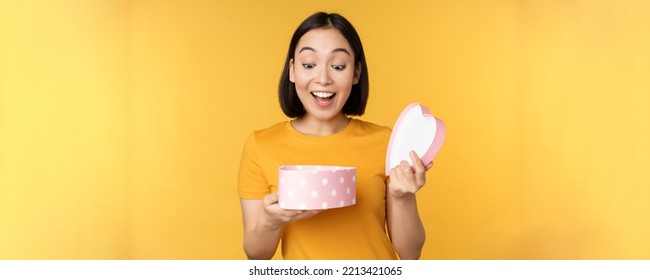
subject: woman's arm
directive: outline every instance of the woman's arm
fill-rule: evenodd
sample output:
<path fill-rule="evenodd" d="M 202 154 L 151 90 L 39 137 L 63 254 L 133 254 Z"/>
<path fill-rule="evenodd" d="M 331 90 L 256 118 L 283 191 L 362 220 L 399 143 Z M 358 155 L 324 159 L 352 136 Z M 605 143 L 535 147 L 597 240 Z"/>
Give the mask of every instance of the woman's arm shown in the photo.
<path fill-rule="evenodd" d="M 242 211 L 244 230 L 244 251 L 249 259 L 271 259 L 275 253 L 282 235 L 284 224 L 310 217 L 321 211 L 307 211 L 285 210 L 280 208 L 278 204 L 278 196 L 276 192 L 265 196 L 263 200 L 254 200 L 242 199 L 240 200 Z"/>
<path fill-rule="evenodd" d="M 390 181 L 387 187 L 386 205 L 387 217 L 387 226 L 390 238 L 396 251 L 401 259 L 419 259 L 425 239 L 425 231 L 418 212 L 417 203 L 415 193 L 426 183 L 425 171 L 431 166 L 424 167 L 419 157 L 414 152 L 410 152 L 411 159 L 414 164 L 413 168 L 404 160 L 397 166 L 390 171 Z"/>

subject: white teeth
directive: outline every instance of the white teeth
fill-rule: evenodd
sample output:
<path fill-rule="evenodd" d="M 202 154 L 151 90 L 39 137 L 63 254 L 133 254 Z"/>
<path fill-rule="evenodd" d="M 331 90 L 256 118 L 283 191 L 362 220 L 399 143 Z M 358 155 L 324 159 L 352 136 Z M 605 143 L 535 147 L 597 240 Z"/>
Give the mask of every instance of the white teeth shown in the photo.
<path fill-rule="evenodd" d="M 320 98 L 328 98 L 333 96 L 335 94 L 331 92 L 312 92 L 312 94 Z"/>

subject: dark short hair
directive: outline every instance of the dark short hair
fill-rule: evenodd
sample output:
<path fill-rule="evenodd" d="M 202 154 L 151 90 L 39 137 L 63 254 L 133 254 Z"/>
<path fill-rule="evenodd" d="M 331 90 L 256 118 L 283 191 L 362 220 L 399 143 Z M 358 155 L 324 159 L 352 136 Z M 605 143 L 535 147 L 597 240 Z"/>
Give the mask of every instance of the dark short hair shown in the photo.
<path fill-rule="evenodd" d="M 355 61 L 355 70 L 357 65 L 361 65 L 361 73 L 358 82 L 352 86 L 350 95 L 342 110 L 343 114 L 360 116 L 364 114 L 369 92 L 369 87 L 368 72 L 361 40 L 355 29 L 347 19 L 336 13 L 317 12 L 306 19 L 301 23 L 295 31 L 291 40 L 284 67 L 281 76 L 279 84 L 279 101 L 284 114 L 291 118 L 303 116 L 306 112 L 297 95 L 294 83 L 290 81 L 290 62 L 294 57 L 295 52 L 298 42 L 303 35 L 311 30 L 323 28 L 333 28 L 339 31 L 349 43 L 354 53 Z"/>

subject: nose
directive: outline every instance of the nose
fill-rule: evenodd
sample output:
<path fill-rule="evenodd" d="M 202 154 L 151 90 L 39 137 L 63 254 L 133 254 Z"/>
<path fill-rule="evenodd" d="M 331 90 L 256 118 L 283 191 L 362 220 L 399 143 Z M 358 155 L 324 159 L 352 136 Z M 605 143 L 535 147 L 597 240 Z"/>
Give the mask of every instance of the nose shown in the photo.
<path fill-rule="evenodd" d="M 317 83 L 323 85 L 330 84 L 332 81 L 327 67 L 324 67 L 320 68 L 315 79 Z"/>

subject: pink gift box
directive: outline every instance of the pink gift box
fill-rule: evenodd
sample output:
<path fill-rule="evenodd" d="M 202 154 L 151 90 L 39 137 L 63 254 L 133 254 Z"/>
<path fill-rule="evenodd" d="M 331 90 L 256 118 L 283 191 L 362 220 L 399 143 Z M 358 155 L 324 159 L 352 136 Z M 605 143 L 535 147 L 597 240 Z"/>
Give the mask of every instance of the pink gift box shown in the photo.
<path fill-rule="evenodd" d="M 278 194 L 280 207 L 284 209 L 303 210 L 315 210 L 337 208 L 344 207 L 356 204 L 356 167 L 302 165 L 284 165 L 279 167 L 279 173 Z"/>

